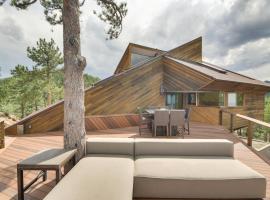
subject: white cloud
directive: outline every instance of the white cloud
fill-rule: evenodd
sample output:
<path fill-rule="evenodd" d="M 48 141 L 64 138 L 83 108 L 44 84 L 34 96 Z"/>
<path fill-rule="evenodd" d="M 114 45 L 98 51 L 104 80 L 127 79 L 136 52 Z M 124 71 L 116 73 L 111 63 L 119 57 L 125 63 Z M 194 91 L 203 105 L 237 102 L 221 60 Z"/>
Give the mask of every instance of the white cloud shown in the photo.
<path fill-rule="evenodd" d="M 124 51 L 129 42 L 132 42 L 166 50 L 173 48 L 198 36 L 203 36 L 203 54 L 205 59 L 214 63 L 227 67 L 236 71 L 249 74 L 252 73 L 262 80 L 270 76 L 270 72 L 267 68 L 269 62 L 270 14 L 270 2 L 266 0 L 252 1 L 248 0 L 228 1 L 222 1 L 210 0 L 206 1 L 192 0 L 127 0 L 128 14 L 124 20 L 123 31 L 118 40 L 106 41 L 105 28 L 105 24 L 98 19 L 93 13 L 93 9 L 99 9 L 94 1 L 86 1 L 85 5 L 82 9 L 83 13 L 81 16 L 81 27 L 82 53 L 87 59 L 87 63 L 86 72 L 104 78 L 112 74 Z M 5 3 L 4 7 L 0 7 L 0 42 L 1 46 L 0 55 L 0 66 L 5 69 L 3 74 L 6 76 L 10 68 L 17 64 L 21 64 L 32 65 L 26 55 L 26 47 L 35 45 L 36 41 L 41 37 L 49 38 L 53 37 L 57 44 L 62 48 L 62 26 L 51 27 L 45 20 L 42 7 L 37 4 L 25 11 L 19 11 Z"/>

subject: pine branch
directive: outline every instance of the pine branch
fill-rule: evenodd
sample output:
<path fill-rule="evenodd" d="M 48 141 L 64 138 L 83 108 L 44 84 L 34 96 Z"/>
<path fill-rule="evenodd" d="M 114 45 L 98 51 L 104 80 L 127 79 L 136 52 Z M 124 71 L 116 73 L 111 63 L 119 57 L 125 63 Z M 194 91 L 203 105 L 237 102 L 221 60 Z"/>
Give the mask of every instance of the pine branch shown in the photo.
<path fill-rule="evenodd" d="M 102 12 L 98 13 L 94 10 L 94 14 L 96 14 L 99 18 L 110 26 L 108 30 L 107 29 L 108 38 L 106 39 L 113 39 L 118 38 L 121 32 L 122 32 L 122 28 L 123 18 L 126 16 L 127 12 L 126 3 L 120 3 L 119 5 L 113 0 L 97 0 L 97 4 L 101 7 L 101 11 Z"/>

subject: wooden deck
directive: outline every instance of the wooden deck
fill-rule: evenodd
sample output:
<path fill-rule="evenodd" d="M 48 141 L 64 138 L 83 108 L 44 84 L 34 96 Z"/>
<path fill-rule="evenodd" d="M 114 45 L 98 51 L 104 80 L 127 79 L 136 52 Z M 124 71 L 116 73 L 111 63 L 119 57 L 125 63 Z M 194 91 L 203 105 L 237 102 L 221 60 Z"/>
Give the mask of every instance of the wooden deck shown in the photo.
<path fill-rule="evenodd" d="M 63 132 L 51 132 L 49 133 L 39 134 L 24 136 L 8 138 L 8 145 L 5 149 L 0 151 L 0 200 L 17 199 L 17 195 L 16 164 L 21 160 L 43 149 L 55 147 L 61 147 L 63 144 Z M 235 158 L 238 159 L 255 170 L 267 177 L 268 184 L 267 187 L 267 200 L 270 200 L 270 166 L 252 151 L 248 148 L 237 138 L 222 127 L 196 123 L 191 123 L 191 135 L 186 136 L 185 138 L 222 138 L 232 140 L 235 144 Z M 54 179 L 54 173 L 50 172 L 48 174 L 48 180 L 45 182 L 39 181 L 26 192 L 26 200 L 34 200 L 43 199 L 50 190 L 52 189 L 55 184 Z M 116 129 L 88 132 L 88 137 L 139 137 L 137 127 L 130 127 L 128 128 Z M 36 176 L 36 172 L 25 172 L 26 183 Z M 144 133 L 142 137 L 151 137 L 150 133 Z"/>

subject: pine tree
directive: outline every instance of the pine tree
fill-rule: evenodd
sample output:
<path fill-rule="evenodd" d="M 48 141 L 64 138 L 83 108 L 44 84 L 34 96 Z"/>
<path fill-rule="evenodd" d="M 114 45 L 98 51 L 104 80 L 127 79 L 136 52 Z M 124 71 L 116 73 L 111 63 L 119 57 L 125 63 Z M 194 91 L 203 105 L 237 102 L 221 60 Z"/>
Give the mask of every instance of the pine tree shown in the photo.
<path fill-rule="evenodd" d="M 79 2 L 79 0 L 40 0 L 39 2 L 44 9 L 44 13 L 48 22 L 53 25 L 59 24 L 63 24 L 64 62 L 64 146 L 66 149 L 77 148 L 78 152 L 78 158 L 82 157 L 85 152 L 85 131 L 84 116 L 85 112 L 84 103 L 84 91 L 83 72 L 86 65 L 86 59 L 81 55 L 80 32 L 80 24 L 79 20 L 80 12 L 80 6 L 83 6 L 85 1 Z M 127 13 L 126 3 L 116 3 L 115 0 L 96 0 L 97 4 L 101 8 L 100 12 L 93 11 L 101 20 L 109 24 L 109 28 L 107 31 L 108 39 L 113 39 L 118 37 L 122 30 L 122 22 Z M 12 5 L 19 9 L 26 9 L 33 4 L 37 2 L 37 0 L 10 0 Z M 8 0 L 0 0 L 0 5 L 1 5 Z"/>
<path fill-rule="evenodd" d="M 41 75 L 43 76 L 43 80 L 45 80 L 45 86 L 47 90 L 47 105 L 50 105 L 52 102 L 52 78 L 53 74 L 57 71 L 57 66 L 61 64 L 63 64 L 63 60 L 62 55 L 54 40 L 52 39 L 48 42 L 44 39 L 39 39 L 39 40 L 36 47 L 28 47 L 27 50 L 27 55 L 32 61 L 36 63 L 36 67 L 39 67 L 41 71 Z"/>

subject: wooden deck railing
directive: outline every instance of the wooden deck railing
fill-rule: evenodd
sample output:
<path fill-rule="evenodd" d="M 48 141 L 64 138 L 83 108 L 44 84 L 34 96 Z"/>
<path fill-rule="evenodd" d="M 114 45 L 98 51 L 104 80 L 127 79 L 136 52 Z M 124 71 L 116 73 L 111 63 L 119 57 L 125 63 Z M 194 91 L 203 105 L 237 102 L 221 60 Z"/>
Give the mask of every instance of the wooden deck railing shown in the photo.
<path fill-rule="evenodd" d="M 4 121 L 0 121 L 0 149 L 5 147 L 5 136 L 4 125 Z"/>
<path fill-rule="evenodd" d="M 229 111 L 221 109 L 219 113 L 219 124 L 222 125 L 223 125 L 223 113 L 225 113 L 229 115 L 230 117 L 229 123 L 229 127 L 228 127 L 231 132 L 235 131 L 234 130 L 234 123 L 238 117 L 239 118 L 242 120 L 245 120 L 247 123 L 247 144 L 248 146 L 252 146 L 252 142 L 254 133 L 254 125 L 260 125 L 264 127 L 270 128 L 270 123 L 265 122 L 257 119 L 240 114 L 236 113 L 233 113 Z"/>

